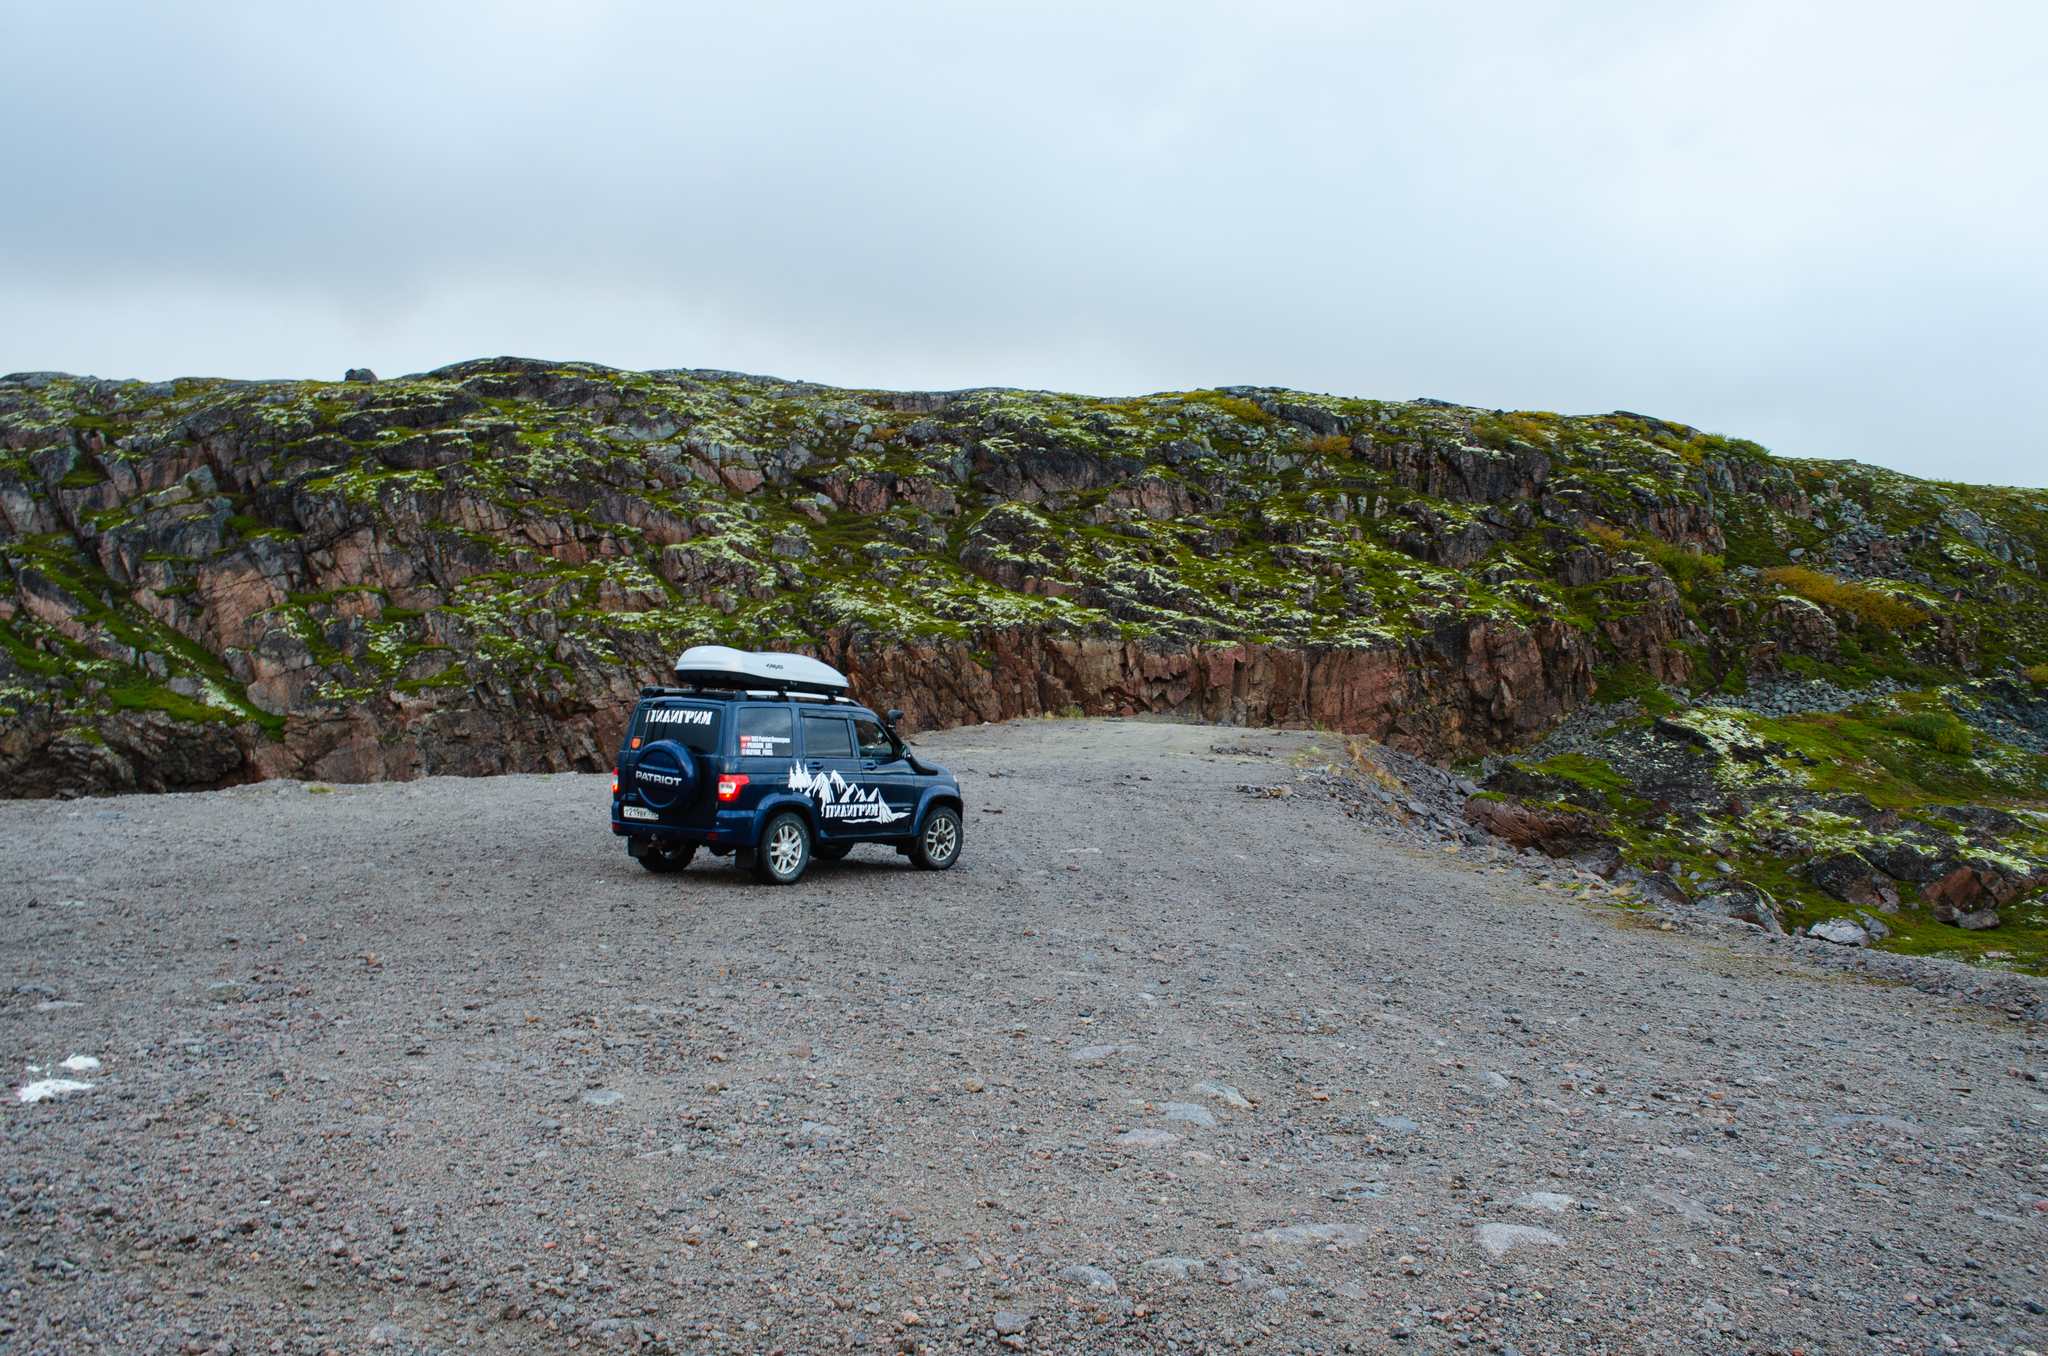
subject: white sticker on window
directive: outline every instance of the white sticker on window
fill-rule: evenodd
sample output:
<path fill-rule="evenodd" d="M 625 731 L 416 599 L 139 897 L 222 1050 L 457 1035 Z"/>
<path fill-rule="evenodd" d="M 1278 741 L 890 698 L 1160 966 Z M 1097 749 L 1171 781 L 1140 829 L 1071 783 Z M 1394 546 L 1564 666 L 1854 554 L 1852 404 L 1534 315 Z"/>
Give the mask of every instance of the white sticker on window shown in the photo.
<path fill-rule="evenodd" d="M 711 725 L 714 713 L 710 710 L 686 708 L 654 708 L 645 713 L 650 723 L 678 723 L 694 725 Z"/>
<path fill-rule="evenodd" d="M 776 746 L 790 744 L 794 741 L 789 737 L 743 734 L 739 736 L 741 756 L 782 756 L 786 751 Z"/>

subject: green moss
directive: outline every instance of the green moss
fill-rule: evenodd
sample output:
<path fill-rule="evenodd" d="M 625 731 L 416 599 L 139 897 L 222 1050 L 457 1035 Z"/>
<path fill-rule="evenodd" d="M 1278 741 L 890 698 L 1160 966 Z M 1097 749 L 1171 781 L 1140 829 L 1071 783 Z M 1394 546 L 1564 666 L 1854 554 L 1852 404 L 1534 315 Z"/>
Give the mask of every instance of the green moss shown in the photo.
<path fill-rule="evenodd" d="M 1932 802 L 2035 795 L 2048 779 L 2048 759 L 2019 754 L 2004 762 L 1991 762 L 1939 749 L 1908 732 L 1894 728 L 1892 716 L 1852 712 L 1814 713 L 1779 719 L 1756 719 L 1750 724 L 1760 738 L 1782 741 L 1817 761 L 1809 775 L 1810 784 L 1829 791 L 1862 791 L 1876 804 L 1909 807 Z"/>
<path fill-rule="evenodd" d="M 209 705 L 150 684 L 110 689 L 108 694 L 111 704 L 117 709 L 160 710 L 179 720 L 197 723 L 240 721 L 246 717 L 240 710 Z"/>
<path fill-rule="evenodd" d="M 1967 757 L 1973 753 L 1973 741 L 1971 728 L 1952 715 L 1931 711 L 1897 716 L 1886 722 L 1888 728 L 1902 731 L 1942 752 Z"/>
<path fill-rule="evenodd" d="M 1885 915 L 1882 920 L 1894 934 L 1880 944 L 1884 950 L 1911 955 L 1925 955 L 2023 973 L 2048 974 L 2048 913 L 2039 897 L 1999 908 L 2001 923 L 1996 929 L 1973 931 L 1938 922 L 1923 910 L 1909 907 L 1897 915 Z M 1851 912 L 1836 903 L 1831 911 L 1822 905 L 1810 909 L 1801 917 L 1816 922 Z"/>

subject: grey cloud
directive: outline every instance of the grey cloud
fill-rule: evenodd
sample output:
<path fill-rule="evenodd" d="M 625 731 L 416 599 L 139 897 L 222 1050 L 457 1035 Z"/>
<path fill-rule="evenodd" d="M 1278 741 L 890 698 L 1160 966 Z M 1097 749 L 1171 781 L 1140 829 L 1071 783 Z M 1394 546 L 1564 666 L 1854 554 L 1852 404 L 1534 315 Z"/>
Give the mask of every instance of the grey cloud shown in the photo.
<path fill-rule="evenodd" d="M 1641 408 L 1804 455 L 1859 458 L 1944 477 L 2048 484 L 2048 448 L 2004 415 L 2038 398 L 2044 356 L 2042 11 L 2032 6 L 1511 5 L 1025 6 L 357 5 L 336 9 L 248 5 L 0 7 L 0 41 L 31 56 L 0 93 L 15 208 L 0 218 L 0 368 L 67 368 L 111 375 L 334 375 L 350 364 L 405 371 L 504 350 L 637 366 L 711 365 L 884 386 L 1034 385 L 1112 393 L 1246 381 L 1560 411 Z"/>

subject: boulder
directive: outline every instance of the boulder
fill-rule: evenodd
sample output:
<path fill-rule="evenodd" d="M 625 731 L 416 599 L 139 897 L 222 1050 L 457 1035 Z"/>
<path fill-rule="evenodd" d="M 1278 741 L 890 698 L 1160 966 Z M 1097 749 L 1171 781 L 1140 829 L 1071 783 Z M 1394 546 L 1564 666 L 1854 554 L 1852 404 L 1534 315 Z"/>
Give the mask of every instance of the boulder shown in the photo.
<path fill-rule="evenodd" d="M 1953 870 L 1957 864 L 1949 855 L 1949 845 L 1924 841 L 1894 841 L 1867 844 L 1857 849 L 1859 855 L 1893 879 L 1915 884 L 1926 884 Z"/>
<path fill-rule="evenodd" d="M 1865 828 L 1877 832 L 1896 832 L 1902 823 L 1895 809 L 1877 807 L 1862 793 L 1852 793 L 1819 801 L 1817 808 L 1855 820 Z"/>
<path fill-rule="evenodd" d="M 1623 865 L 1619 849 L 1611 845 L 1604 845 L 1589 852 L 1578 854 L 1571 858 L 1572 864 L 1582 870 L 1606 880 L 1612 880 Z"/>
<path fill-rule="evenodd" d="M 1692 727 L 1661 716 L 1654 718 L 1653 734 L 1660 738 L 1691 745 L 1704 751 L 1712 746 L 1706 733 Z"/>
<path fill-rule="evenodd" d="M 1782 934 L 1784 929 L 1779 906 L 1771 896 L 1750 882 L 1735 881 L 1698 900 L 1698 907 L 1709 912 L 1759 926 L 1770 932 Z"/>
<path fill-rule="evenodd" d="M 2001 920 L 1995 909 L 1988 906 L 1971 910 L 1964 910 L 1949 906 L 1935 908 L 1933 915 L 1937 921 L 1968 930 L 1986 930 L 1997 927 Z"/>
<path fill-rule="evenodd" d="M 1845 918 L 1835 918 L 1807 929 L 1807 936 L 1837 945 L 1867 947 L 1870 942 L 1870 936 L 1860 924 Z"/>
<path fill-rule="evenodd" d="M 1605 798 L 1599 791 L 1569 777 L 1536 771 L 1509 761 L 1479 782 L 1479 788 L 1519 799 L 1570 803 L 1595 811 L 1605 808 Z"/>
<path fill-rule="evenodd" d="M 1921 886 L 1920 891 L 1924 903 L 1936 911 L 1937 918 L 1945 909 L 1952 915 L 1969 911 L 1986 892 L 1977 872 L 1966 866 L 1959 866 L 1947 875 Z"/>
<path fill-rule="evenodd" d="M 1583 811 L 1536 805 L 1513 799 L 1494 800 L 1477 798 L 1467 801 L 1462 814 L 1466 822 L 1519 848 L 1534 848 L 1557 858 L 1592 851 L 1608 845 L 1606 820 Z"/>
<path fill-rule="evenodd" d="M 1693 900 L 1668 872 L 1658 871 L 1644 875 L 1640 883 L 1644 893 L 1657 902 L 1667 905 L 1689 906 Z"/>
<path fill-rule="evenodd" d="M 1992 866 L 1988 871 L 1985 864 L 1977 866 L 1980 882 L 1995 904 L 2002 905 L 2009 904 L 2023 894 L 2048 882 L 2048 875 L 2044 875 L 2037 866 L 2031 874 L 2019 875 L 2004 867 Z"/>
<path fill-rule="evenodd" d="M 1808 878 L 1820 889 L 1841 901 L 1886 913 L 1896 913 L 1901 905 L 1895 884 L 1885 876 L 1878 873 L 1865 858 L 1855 853 L 1843 852 L 1815 859 L 1807 868 Z"/>
<path fill-rule="evenodd" d="M 1924 808 L 1926 814 L 1994 836 L 2001 836 L 2020 832 L 2027 827 L 2024 821 L 2009 813 L 1992 807 L 1931 805 Z"/>

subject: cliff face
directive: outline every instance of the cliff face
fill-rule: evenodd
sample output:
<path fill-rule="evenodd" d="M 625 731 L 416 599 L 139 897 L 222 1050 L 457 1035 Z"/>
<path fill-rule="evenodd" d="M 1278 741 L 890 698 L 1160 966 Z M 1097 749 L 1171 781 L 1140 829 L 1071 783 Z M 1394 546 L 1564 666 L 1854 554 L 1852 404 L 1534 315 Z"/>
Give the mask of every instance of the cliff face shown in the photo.
<path fill-rule="evenodd" d="M 641 373 L 501 358 L 378 383 L 110 382 L 45 373 L 0 378 L 0 511 L 7 567 L 0 604 L 0 793 L 37 795 L 196 787 L 278 775 L 350 780 L 607 766 L 635 693 L 691 642 L 806 648 L 848 671 L 864 701 L 904 708 L 914 729 L 1037 713 L 1171 711 L 1248 724 L 1321 723 L 1431 758 L 1472 756 L 1527 741 L 1606 686 L 1651 682 L 1728 692 L 1780 671 L 1933 685 L 2044 658 L 2037 555 L 2048 543 L 2048 495 L 1928 484 L 1865 466 L 1781 461 L 1754 446 L 1632 414 L 1569 418 L 1242 388 L 1115 400 L 1008 391 L 913 394 L 835 390 L 708 370 Z"/>

